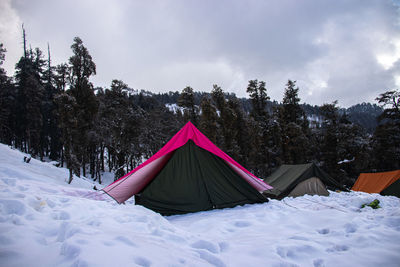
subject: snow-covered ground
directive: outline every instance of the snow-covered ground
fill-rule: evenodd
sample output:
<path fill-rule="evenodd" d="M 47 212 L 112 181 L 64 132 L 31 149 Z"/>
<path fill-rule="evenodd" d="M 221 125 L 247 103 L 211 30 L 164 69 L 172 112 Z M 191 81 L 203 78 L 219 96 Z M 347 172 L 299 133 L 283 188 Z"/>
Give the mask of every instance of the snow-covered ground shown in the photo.
<path fill-rule="evenodd" d="M 357 192 L 343 193 L 332 192 L 329 197 L 308 196 L 239 207 L 177 216 L 163 217 L 130 201 L 124 205 L 119 205 L 104 195 L 92 190 L 94 182 L 76 177 L 70 185 L 66 184 L 67 170 L 32 159 L 29 164 L 23 162 L 23 154 L 0 143 L 0 266 L 383 266 L 400 266 L 400 198 L 386 197 Z M 380 200 L 381 209 L 374 210 L 369 207 L 360 210 L 361 205 L 376 199 Z"/>

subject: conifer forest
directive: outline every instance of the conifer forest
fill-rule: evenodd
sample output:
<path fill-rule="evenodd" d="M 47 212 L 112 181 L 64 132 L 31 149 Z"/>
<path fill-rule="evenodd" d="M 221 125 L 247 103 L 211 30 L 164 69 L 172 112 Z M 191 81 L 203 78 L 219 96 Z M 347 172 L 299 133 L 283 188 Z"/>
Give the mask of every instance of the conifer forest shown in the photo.
<path fill-rule="evenodd" d="M 248 98 L 239 98 L 215 84 L 212 88 L 203 88 L 211 93 L 199 91 L 189 86 L 165 93 L 155 93 L 131 88 L 121 80 L 112 80 L 107 88 L 96 87 L 90 80 L 96 73 L 96 64 L 84 42 L 77 36 L 71 43 L 71 55 L 64 64 L 52 65 L 50 49 L 44 52 L 38 48 L 30 49 L 23 31 L 23 48 L 13 76 L 8 76 L 2 67 L 7 55 L 7 47 L 0 43 L 0 142 L 12 146 L 41 160 L 52 160 L 69 169 L 71 182 L 73 175 L 89 177 L 101 183 L 101 172 L 112 171 L 117 179 L 137 166 L 156 152 L 189 120 L 215 144 L 233 158 L 260 178 L 264 178 L 282 164 L 316 163 L 343 185 L 351 187 L 360 172 L 385 171 L 400 169 L 400 91 L 390 88 L 382 88 L 382 93 L 376 96 L 375 103 L 355 103 L 351 108 L 341 108 L 336 100 L 319 106 L 312 106 L 301 102 L 296 81 L 289 79 L 282 87 L 283 99 L 273 100 L 268 95 L 267 81 L 255 79 L 249 81 L 246 90 Z"/>

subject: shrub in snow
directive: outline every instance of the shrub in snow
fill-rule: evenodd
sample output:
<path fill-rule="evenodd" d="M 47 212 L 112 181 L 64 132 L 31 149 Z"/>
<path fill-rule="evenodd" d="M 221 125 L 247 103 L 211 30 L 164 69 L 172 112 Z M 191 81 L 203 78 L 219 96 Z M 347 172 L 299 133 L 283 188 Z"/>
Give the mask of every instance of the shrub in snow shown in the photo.
<path fill-rule="evenodd" d="M 361 208 L 363 208 L 367 206 L 372 207 L 370 208 L 377 209 L 382 207 L 378 204 L 381 202 L 377 199 L 374 200 L 368 204 L 366 203 L 361 206 Z"/>

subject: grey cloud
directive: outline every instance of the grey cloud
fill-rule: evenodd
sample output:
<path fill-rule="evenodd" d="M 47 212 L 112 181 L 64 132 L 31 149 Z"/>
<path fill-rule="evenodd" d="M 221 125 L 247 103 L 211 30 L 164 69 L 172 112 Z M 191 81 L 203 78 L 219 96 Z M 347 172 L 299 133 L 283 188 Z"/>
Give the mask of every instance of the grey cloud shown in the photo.
<path fill-rule="evenodd" d="M 301 100 L 313 104 L 320 104 L 338 99 L 340 104 L 345 106 L 365 101 L 372 101 L 382 91 L 396 86 L 395 77 L 400 75 L 396 64 L 386 70 L 377 60 L 377 54 L 392 50 L 394 57 L 397 48 L 400 54 L 400 34 L 398 20 L 398 7 L 391 1 L 357 0 L 319 1 L 314 0 L 252 1 L 160 1 L 44 1 L 14 0 L 12 4 L 20 20 L 26 23 L 29 41 L 35 46 L 46 47 L 46 41 L 50 42 L 55 63 L 66 62 L 71 53 L 70 46 L 74 36 L 81 36 L 97 64 L 98 74 L 93 80 L 95 85 L 108 86 L 113 78 L 122 79 L 132 87 L 157 91 L 180 90 L 189 84 L 196 90 L 210 91 L 213 83 L 218 83 L 227 91 L 234 92 L 239 96 L 244 96 L 248 80 L 257 78 L 266 81 L 271 98 L 280 101 L 287 78 L 299 81 Z M 398 42 L 399 46 L 390 48 L 390 42 Z"/>

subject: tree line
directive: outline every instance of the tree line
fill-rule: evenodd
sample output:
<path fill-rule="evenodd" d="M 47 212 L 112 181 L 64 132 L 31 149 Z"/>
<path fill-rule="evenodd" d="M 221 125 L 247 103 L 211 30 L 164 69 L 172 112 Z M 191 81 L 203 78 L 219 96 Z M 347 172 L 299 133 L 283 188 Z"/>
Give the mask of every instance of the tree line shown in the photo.
<path fill-rule="evenodd" d="M 193 123 L 216 145 L 259 177 L 265 177 L 282 164 L 297 164 L 315 162 L 342 184 L 350 187 L 360 172 L 385 171 L 400 168 L 400 93 L 395 90 L 384 92 L 375 99 L 385 110 L 377 119 L 377 126 L 372 134 L 359 124 L 351 122 L 347 114 L 340 111 L 337 101 L 317 107 L 323 120 L 316 126 L 311 124 L 299 99 L 299 88 L 294 80 L 289 80 L 285 86 L 283 100 L 279 103 L 270 101 L 265 81 L 250 80 L 246 89 L 249 97 L 250 108 L 245 107 L 246 102 L 232 94 L 226 93 L 219 85 L 214 85 L 210 93 L 196 92 L 189 86 L 178 92 L 156 94 L 144 91 L 136 91 L 120 80 L 112 80 L 109 88 L 95 87 L 89 80 L 96 72 L 96 64 L 80 38 L 75 37 L 71 46 L 72 54 L 68 62 L 53 66 L 49 47 L 46 56 L 39 48 L 28 48 L 23 29 L 23 54 L 15 67 L 14 77 L 9 77 L 1 66 L 5 60 L 6 50 L 0 43 L 0 141 L 42 160 L 48 159 L 58 161 L 60 166 L 65 166 L 70 170 L 69 183 L 75 175 L 89 176 L 101 183 L 101 172 L 113 171 L 117 179 L 137 166 L 156 152 L 189 120 Z M 179 108 L 172 110 L 166 107 L 165 102 L 176 103 Z"/>

